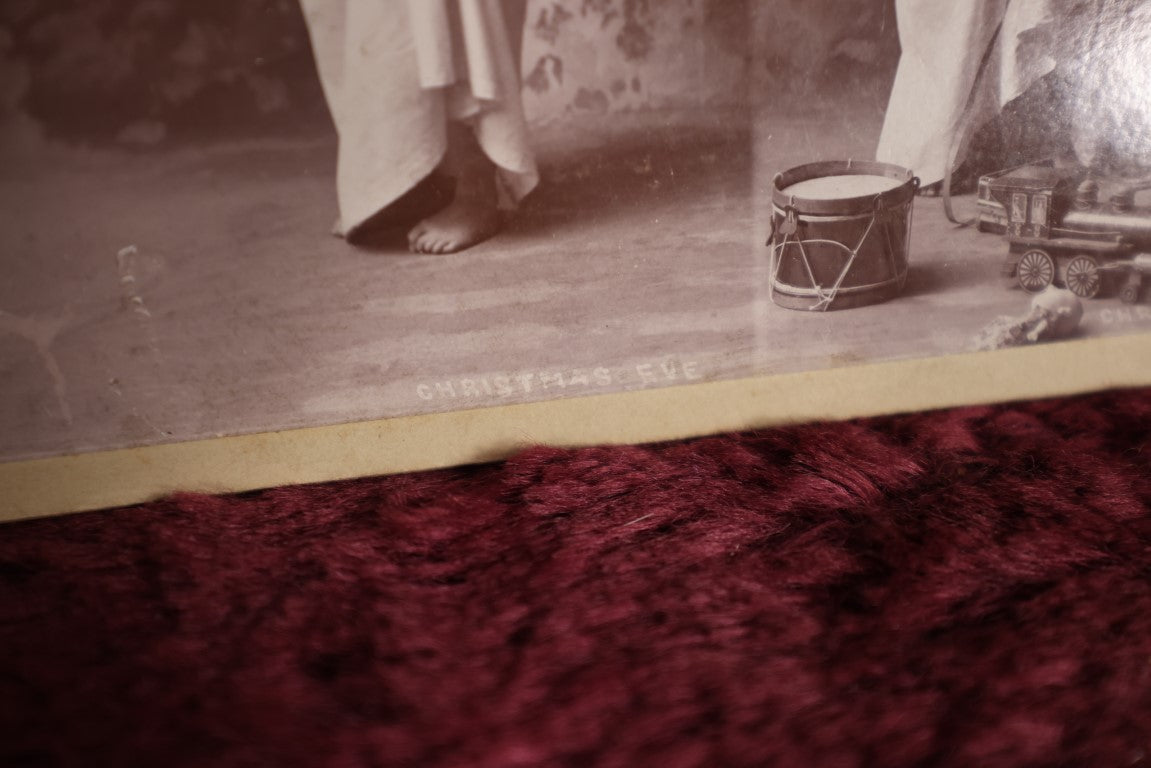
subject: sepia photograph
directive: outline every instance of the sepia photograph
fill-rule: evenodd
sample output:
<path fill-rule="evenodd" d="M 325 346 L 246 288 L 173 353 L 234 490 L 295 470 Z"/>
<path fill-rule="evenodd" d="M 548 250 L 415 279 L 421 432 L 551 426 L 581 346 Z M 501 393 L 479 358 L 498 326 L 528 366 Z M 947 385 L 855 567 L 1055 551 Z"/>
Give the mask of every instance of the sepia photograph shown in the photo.
<path fill-rule="evenodd" d="M 762 378 L 1027 347 L 1043 348 L 1151 333 L 1151 119 L 1144 62 L 1151 53 L 1151 14 L 1142 2 L 1089 0 L 505 0 L 51 0 L 10 0 L 0 11 L 0 466 L 112 451 Z M 623 424 L 613 440 L 635 439 Z"/>

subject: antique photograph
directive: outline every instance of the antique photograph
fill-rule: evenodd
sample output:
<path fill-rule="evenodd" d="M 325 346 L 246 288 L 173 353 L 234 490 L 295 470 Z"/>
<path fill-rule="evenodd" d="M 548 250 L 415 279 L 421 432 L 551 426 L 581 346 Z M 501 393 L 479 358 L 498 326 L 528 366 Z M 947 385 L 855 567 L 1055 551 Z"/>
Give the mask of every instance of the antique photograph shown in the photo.
<path fill-rule="evenodd" d="M 55 0 L 5 3 L 0 11 L 0 463 L 716 382 L 1151 332 L 1151 115 L 1145 98 L 1151 17 L 1144 3 L 1036 0 L 379 0 Z"/>

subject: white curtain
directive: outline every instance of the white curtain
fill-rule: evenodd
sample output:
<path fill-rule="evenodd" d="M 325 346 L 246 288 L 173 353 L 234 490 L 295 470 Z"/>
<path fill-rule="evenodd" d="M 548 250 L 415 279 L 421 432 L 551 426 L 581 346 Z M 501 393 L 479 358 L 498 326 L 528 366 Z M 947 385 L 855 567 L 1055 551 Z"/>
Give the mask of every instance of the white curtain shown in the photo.
<path fill-rule="evenodd" d="M 1052 0 L 896 0 L 896 17 L 902 51 L 877 151 L 877 159 L 912 169 L 925 186 L 943 180 L 954 140 L 958 142 L 957 164 L 963 160 L 971 135 L 959 135 L 971 99 L 969 127 L 978 127 L 1056 66 L 1052 55 L 1054 22 Z M 982 77 L 977 78 L 983 55 L 991 51 Z"/>

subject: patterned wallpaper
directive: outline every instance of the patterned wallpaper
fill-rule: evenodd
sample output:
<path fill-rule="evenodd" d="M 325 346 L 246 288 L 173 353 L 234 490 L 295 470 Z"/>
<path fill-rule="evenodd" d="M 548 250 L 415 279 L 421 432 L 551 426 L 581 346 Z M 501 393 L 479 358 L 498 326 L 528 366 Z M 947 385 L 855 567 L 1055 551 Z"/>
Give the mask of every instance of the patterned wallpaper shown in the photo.
<path fill-rule="evenodd" d="M 653 3 L 640 0 L 540 0 L 529 5 L 524 44 L 525 108 L 533 119 L 547 121 L 575 112 L 604 112 L 643 107 L 695 106 L 734 98 L 746 76 L 749 42 L 747 36 L 748 1 L 662 0 Z"/>
<path fill-rule="evenodd" d="M 31 121 L 58 136 L 151 143 L 198 131 L 250 131 L 259 135 L 307 114 L 324 113 L 298 0 L 0 0 L 0 141 L 6 124 Z M 525 106 L 531 120 L 545 122 L 587 114 L 642 108 L 695 107 L 741 100 L 754 67 L 796 83 L 823 73 L 837 60 L 863 64 L 895 49 L 891 0 L 529 0 L 524 42 Z"/>
<path fill-rule="evenodd" d="M 609 112 L 636 108 L 693 107 L 741 101 L 753 73 L 786 79 L 803 86 L 835 75 L 837 65 L 890 67 L 898 53 L 892 0 L 530 0 L 524 40 L 525 106 L 531 119 L 545 122 L 584 112 Z"/>

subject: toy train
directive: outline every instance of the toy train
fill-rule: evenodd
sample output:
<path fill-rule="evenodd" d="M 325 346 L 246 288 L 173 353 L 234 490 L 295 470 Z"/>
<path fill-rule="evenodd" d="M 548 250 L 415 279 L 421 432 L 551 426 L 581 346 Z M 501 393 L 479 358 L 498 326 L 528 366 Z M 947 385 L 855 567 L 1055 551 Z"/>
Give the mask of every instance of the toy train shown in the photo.
<path fill-rule="evenodd" d="M 1151 188 L 1151 180 L 1116 187 L 1106 202 L 1099 202 L 1101 185 L 1084 171 L 1040 163 L 1028 165 L 981 177 L 978 187 L 978 230 L 1005 234 L 1009 242 L 1009 252 L 1001 274 L 1029 292 L 1038 292 L 1053 284 L 1065 287 L 1081 298 L 1095 298 L 1106 283 L 1117 283 L 1119 298 L 1127 304 L 1139 301 L 1146 275 L 1151 275 L 1151 208 L 1135 206 L 1136 192 Z"/>

